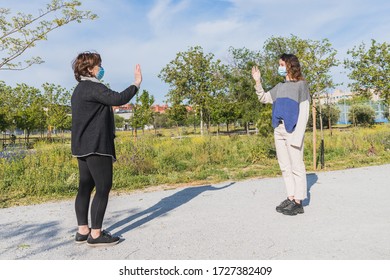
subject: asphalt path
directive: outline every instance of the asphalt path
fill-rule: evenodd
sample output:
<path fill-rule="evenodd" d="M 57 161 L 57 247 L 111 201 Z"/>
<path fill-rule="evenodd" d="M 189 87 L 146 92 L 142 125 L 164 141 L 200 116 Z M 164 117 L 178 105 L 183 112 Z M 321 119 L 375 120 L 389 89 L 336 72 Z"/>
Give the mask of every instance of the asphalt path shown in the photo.
<path fill-rule="evenodd" d="M 384 165 L 336 171 L 308 173 L 308 198 L 304 202 L 305 214 L 294 216 L 286 216 L 275 211 L 275 206 L 285 199 L 285 191 L 282 178 L 253 179 L 235 182 L 230 181 L 212 185 L 192 186 L 173 189 L 111 196 L 103 226 L 112 233 L 122 235 L 122 240 L 117 246 L 102 248 L 92 248 L 84 244 L 79 245 L 74 243 L 74 236 L 77 231 L 73 200 L 36 205 L 15 207 L 0 209 L 0 260 L 97 260 L 101 259 L 120 260 L 313 260 L 390 260 L 390 165 Z"/>

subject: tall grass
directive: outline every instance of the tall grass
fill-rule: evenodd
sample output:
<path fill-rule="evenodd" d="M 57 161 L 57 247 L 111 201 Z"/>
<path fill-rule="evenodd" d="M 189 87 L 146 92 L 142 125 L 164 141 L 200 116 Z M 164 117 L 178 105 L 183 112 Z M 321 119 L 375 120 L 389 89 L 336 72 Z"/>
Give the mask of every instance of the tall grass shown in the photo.
<path fill-rule="evenodd" d="M 135 141 L 129 132 L 119 132 L 116 139 L 117 161 L 114 165 L 114 181 L 113 190 L 119 192 L 125 192 L 137 189 L 160 185 L 173 186 L 179 184 L 202 184 L 213 183 L 226 180 L 238 180 L 253 177 L 268 177 L 280 174 L 272 136 L 266 138 L 254 135 L 214 136 L 197 136 L 177 138 L 163 137 L 155 137 L 151 135 L 144 135 Z M 16 151 L 7 154 L 4 150 L 0 156 L 0 207 L 6 207 L 72 197 L 76 194 L 78 183 L 78 173 L 77 160 L 71 157 L 70 143 L 36 143 L 34 149 L 26 152 Z M 325 170 L 329 170 L 381 164 L 390 162 L 390 125 L 381 125 L 373 128 L 352 128 L 341 130 L 333 130 L 332 137 L 328 131 L 324 132 L 325 152 Z M 305 160 L 308 171 L 313 171 L 312 146 L 312 134 L 307 132 L 305 142 Z M 318 146 L 320 141 L 320 133 L 318 135 Z"/>

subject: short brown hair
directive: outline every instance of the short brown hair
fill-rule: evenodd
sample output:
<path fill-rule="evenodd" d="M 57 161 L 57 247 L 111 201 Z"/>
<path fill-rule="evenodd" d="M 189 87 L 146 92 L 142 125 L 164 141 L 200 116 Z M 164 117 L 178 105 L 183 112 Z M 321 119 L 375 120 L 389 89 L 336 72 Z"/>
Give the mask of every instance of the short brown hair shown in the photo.
<path fill-rule="evenodd" d="M 98 65 L 101 65 L 102 60 L 100 54 L 99 54 L 95 52 L 83 52 L 78 55 L 76 59 L 72 62 L 72 66 L 74 73 L 75 79 L 80 82 L 81 80 L 81 76 L 92 77 L 91 72 L 90 74 L 90 69 Z"/>
<path fill-rule="evenodd" d="M 304 78 L 301 72 L 301 69 L 299 61 L 297 57 L 293 54 L 282 54 L 280 57 L 280 59 L 286 63 L 286 68 L 287 72 L 290 76 L 292 80 L 298 81 L 300 80 L 304 80 Z"/>

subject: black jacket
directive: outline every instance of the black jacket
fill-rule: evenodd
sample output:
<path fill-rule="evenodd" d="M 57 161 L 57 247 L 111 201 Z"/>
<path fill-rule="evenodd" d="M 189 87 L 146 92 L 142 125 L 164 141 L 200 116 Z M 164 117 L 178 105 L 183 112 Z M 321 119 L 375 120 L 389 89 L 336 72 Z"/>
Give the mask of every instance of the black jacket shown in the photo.
<path fill-rule="evenodd" d="M 76 157 L 82 157 L 92 154 L 96 154 L 108 156 L 112 156 L 115 161 L 116 157 L 114 143 L 115 133 L 115 126 L 113 112 L 111 106 L 118 106 L 128 103 L 134 96 L 137 93 L 138 89 L 134 84 L 120 93 L 111 90 L 101 83 L 95 82 L 88 80 L 83 80 L 77 85 L 72 95 L 71 101 L 72 113 L 72 122 L 71 145 L 72 155 Z"/>

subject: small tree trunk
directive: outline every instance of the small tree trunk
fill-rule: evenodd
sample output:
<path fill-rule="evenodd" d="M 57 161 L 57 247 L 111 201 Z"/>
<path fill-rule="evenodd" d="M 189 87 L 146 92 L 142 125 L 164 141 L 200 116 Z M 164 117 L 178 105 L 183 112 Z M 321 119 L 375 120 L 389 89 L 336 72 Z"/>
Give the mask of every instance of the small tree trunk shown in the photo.
<path fill-rule="evenodd" d="M 201 136 L 203 136 L 203 109 L 201 109 L 200 112 L 200 126 Z"/>
<path fill-rule="evenodd" d="M 320 120 L 320 128 L 321 134 L 320 157 L 321 169 L 325 168 L 324 167 L 324 141 L 323 124 L 322 113 L 322 109 L 321 100 L 319 104 L 320 112 L 320 116 L 319 114 Z"/>
<path fill-rule="evenodd" d="M 315 100 L 313 97 L 312 111 L 313 129 L 313 170 L 316 170 L 316 136 L 316 111 L 315 104 Z"/>

